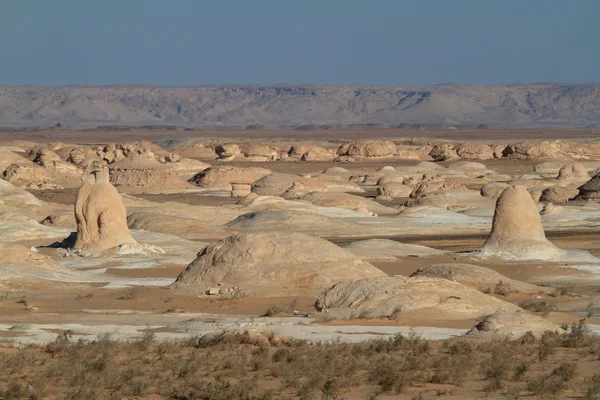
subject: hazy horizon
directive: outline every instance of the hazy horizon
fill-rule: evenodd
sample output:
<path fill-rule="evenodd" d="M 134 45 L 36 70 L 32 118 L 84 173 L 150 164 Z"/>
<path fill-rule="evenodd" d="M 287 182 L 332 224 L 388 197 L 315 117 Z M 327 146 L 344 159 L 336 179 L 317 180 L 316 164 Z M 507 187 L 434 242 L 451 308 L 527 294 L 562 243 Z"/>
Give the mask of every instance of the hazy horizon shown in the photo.
<path fill-rule="evenodd" d="M 507 1 L 495 3 L 472 0 L 440 1 L 345 0 L 290 2 L 271 0 L 216 2 L 184 0 L 169 4 L 159 0 L 105 1 L 98 3 L 69 0 L 34 0 L 27 2 L 6 2 L 0 6 L 0 46 L 3 50 L 3 60 L 0 64 L 0 86 L 34 85 L 51 86 L 81 85 L 86 86 L 132 85 L 192 87 L 218 85 L 301 85 L 424 86 L 454 82 L 467 85 L 487 86 L 544 83 L 600 83 L 600 55 L 595 49 L 600 30 L 595 18 L 600 12 L 600 3 L 593 0 L 569 2 L 554 0 Z"/>

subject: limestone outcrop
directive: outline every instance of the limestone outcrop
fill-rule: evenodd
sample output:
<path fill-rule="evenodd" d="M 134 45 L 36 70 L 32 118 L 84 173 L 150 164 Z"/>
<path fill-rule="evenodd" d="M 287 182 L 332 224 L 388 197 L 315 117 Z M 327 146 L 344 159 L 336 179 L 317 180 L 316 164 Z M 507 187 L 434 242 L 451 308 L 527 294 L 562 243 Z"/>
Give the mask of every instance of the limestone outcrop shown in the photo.
<path fill-rule="evenodd" d="M 325 311 L 333 318 L 340 319 L 363 317 L 372 318 L 389 317 L 393 318 L 418 316 L 424 318 L 454 320 L 464 320 L 482 317 L 484 315 L 491 314 L 499 310 L 514 311 L 521 310 L 517 306 L 488 295 L 484 294 L 477 290 L 442 278 L 420 277 L 407 278 L 400 276 L 391 277 L 387 276 L 355 280 L 348 280 L 337 283 L 322 293 L 318 298 L 315 305 L 318 310 Z"/>
<path fill-rule="evenodd" d="M 534 201 L 524 186 L 514 186 L 507 187 L 497 201 L 490 234 L 480 251 L 482 257 L 497 257 L 505 259 L 515 259 L 519 260 L 528 259 L 551 260 L 583 260 L 592 261 L 596 259 L 588 253 L 580 250 L 565 250 L 557 248 L 546 238 L 540 215 Z"/>
<path fill-rule="evenodd" d="M 349 252 L 326 240 L 295 232 L 260 232 L 256 233 L 238 234 L 207 246 L 198 253 L 198 257 L 182 272 L 171 287 L 177 289 L 186 289 L 201 293 L 209 287 L 220 284 L 226 287 L 235 286 L 245 293 L 264 297 L 286 295 L 315 295 L 341 279 L 360 279 L 369 277 L 386 276 L 383 272 Z"/>
<path fill-rule="evenodd" d="M 110 183 L 108 168 L 91 168 L 84 176 L 82 185 L 78 191 L 75 206 L 75 216 L 77 224 L 77 238 L 73 248 L 77 250 L 90 251 L 100 251 L 112 248 L 124 244 L 136 244 L 135 240 L 131 236 L 127 223 L 126 211 L 120 195 L 114 186 Z"/>

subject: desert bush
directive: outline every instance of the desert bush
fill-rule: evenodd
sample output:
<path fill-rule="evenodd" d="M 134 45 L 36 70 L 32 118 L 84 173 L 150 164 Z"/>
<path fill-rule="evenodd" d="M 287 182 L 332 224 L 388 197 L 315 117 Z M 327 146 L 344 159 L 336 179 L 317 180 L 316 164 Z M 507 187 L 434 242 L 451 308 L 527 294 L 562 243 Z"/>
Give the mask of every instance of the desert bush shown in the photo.
<path fill-rule="evenodd" d="M 533 301 L 523 301 L 518 304 L 518 306 L 526 310 L 534 312 L 541 313 L 545 316 L 549 314 L 549 312 L 556 310 L 556 306 L 548 304 L 544 301 L 535 302 Z"/>

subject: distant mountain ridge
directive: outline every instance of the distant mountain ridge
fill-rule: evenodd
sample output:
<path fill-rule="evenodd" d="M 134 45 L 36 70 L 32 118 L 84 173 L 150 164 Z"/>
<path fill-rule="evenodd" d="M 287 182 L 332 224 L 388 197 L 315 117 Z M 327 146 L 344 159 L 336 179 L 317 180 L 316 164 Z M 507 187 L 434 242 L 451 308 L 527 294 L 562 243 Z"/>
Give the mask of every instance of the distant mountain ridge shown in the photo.
<path fill-rule="evenodd" d="M 195 87 L 159 87 L 136 85 L 102 86 L 82 86 L 78 85 L 54 87 L 30 86 L 0 86 L 0 126 L 36 126 L 60 123 L 64 125 L 164 125 L 197 126 L 288 126 L 332 124 L 382 124 L 392 126 L 404 124 L 431 124 L 447 126 L 484 124 L 505 127 L 571 127 L 600 126 L 600 84 L 570 84 L 550 83 L 492 86 L 472 86 L 449 83 L 429 86 L 340 86 L 314 85 L 222 85 Z"/>

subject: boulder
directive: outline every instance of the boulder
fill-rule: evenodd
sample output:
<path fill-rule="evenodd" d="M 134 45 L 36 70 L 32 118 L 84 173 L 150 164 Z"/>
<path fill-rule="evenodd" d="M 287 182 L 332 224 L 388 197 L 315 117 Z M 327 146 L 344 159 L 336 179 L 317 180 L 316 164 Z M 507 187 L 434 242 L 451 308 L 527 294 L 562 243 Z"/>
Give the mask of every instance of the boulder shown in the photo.
<path fill-rule="evenodd" d="M 480 143 L 464 143 L 455 147 L 455 150 L 458 156 L 463 159 L 476 159 L 485 160 L 489 159 L 494 158 L 494 153 L 491 147 L 486 144 Z"/>
<path fill-rule="evenodd" d="M 488 197 L 499 197 L 501 194 L 509 185 L 505 183 L 495 182 L 491 183 L 489 183 L 483 186 L 480 191 L 481 196 Z"/>
<path fill-rule="evenodd" d="M 326 240 L 295 232 L 259 232 L 235 235 L 207 246 L 198 253 L 198 257 L 181 273 L 171 288 L 176 289 L 185 289 L 199 293 L 219 283 L 225 286 L 238 286 L 242 292 L 262 297 L 283 296 L 315 295 L 341 279 L 359 279 L 386 275 L 370 264 Z"/>
<path fill-rule="evenodd" d="M 539 198 L 539 202 L 563 203 L 567 203 L 570 199 L 574 198 L 578 195 L 579 191 L 577 188 L 569 187 L 555 186 L 543 190 Z"/>
<path fill-rule="evenodd" d="M 460 158 L 457 153 L 455 149 L 455 145 L 451 144 L 443 144 L 441 145 L 437 145 L 433 147 L 433 149 L 429 152 L 429 156 L 431 156 L 434 161 L 445 161 L 458 159 Z"/>
<path fill-rule="evenodd" d="M 387 183 L 377 187 L 377 196 L 380 196 L 388 198 L 402 198 L 409 197 L 413 190 L 412 186 L 408 186 L 401 183 L 397 183 L 391 182 L 392 183 Z"/>
<path fill-rule="evenodd" d="M 241 153 L 241 149 L 238 144 L 228 143 L 224 143 L 226 144 L 219 145 L 215 147 L 215 151 L 217 154 L 219 159 L 223 161 L 230 161 L 238 159 L 244 159 L 244 155 Z"/>

